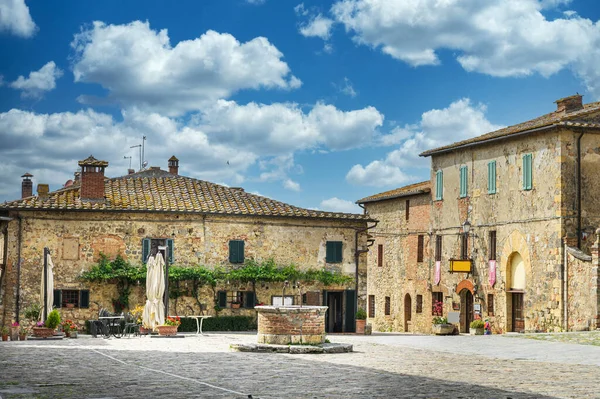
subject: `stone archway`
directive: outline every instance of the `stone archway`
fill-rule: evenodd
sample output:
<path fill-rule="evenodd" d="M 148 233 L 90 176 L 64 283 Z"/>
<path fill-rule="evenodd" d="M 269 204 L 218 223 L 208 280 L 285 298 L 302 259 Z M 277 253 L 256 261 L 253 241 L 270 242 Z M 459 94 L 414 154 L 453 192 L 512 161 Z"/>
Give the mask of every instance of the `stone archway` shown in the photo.
<path fill-rule="evenodd" d="M 532 280 L 532 268 L 529 247 L 524 235 L 516 229 L 507 238 L 504 243 L 500 259 L 500 277 L 504 285 L 505 303 L 505 310 L 504 331 L 517 331 L 527 329 L 526 318 L 525 298 L 527 294 L 528 290 L 527 282 Z"/>

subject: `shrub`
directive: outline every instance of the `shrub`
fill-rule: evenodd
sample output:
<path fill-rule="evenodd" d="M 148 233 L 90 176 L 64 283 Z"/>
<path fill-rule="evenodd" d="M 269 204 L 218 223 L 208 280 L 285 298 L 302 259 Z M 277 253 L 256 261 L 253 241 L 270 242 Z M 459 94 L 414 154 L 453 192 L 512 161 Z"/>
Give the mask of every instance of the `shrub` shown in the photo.
<path fill-rule="evenodd" d="M 432 322 L 434 324 L 448 324 L 448 321 L 446 317 L 445 317 L 435 316 L 437 317 L 433 317 Z"/>
<path fill-rule="evenodd" d="M 470 328 L 476 329 L 479 328 L 484 328 L 484 324 L 483 320 L 479 319 L 480 320 L 475 320 L 470 323 Z"/>
<path fill-rule="evenodd" d="M 359 309 L 356 313 L 356 319 L 359 320 L 365 320 L 367 318 L 367 314 L 365 310 L 363 309 Z"/>
<path fill-rule="evenodd" d="M 55 309 L 50 312 L 45 322 L 45 327 L 53 329 L 56 329 L 61 322 L 61 320 L 59 312 Z"/>
<path fill-rule="evenodd" d="M 34 321 L 35 321 L 39 320 L 42 308 L 40 304 L 34 303 L 27 307 L 24 311 L 24 317 L 29 320 Z"/>

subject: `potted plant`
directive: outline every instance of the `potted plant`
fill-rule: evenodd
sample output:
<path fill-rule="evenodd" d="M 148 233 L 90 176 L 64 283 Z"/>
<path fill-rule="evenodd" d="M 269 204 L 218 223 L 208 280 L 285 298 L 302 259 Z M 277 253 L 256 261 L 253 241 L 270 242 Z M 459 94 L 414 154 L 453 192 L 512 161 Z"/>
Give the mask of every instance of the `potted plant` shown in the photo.
<path fill-rule="evenodd" d="M 8 341 L 9 333 L 9 328 L 5 326 L 3 326 L 0 330 L 0 332 L 2 337 L 2 341 Z"/>
<path fill-rule="evenodd" d="M 65 332 L 65 336 L 68 337 L 76 338 L 77 336 L 78 327 L 77 326 L 72 320 L 68 319 L 62 323 L 63 331 Z"/>
<path fill-rule="evenodd" d="M 367 314 L 365 310 L 361 308 L 357 311 L 355 316 L 356 318 L 356 333 L 359 334 L 364 334 L 365 332 L 365 326 L 366 322 Z"/>
<path fill-rule="evenodd" d="M 177 316 L 171 317 L 170 316 L 165 319 L 165 321 L 164 325 L 161 325 L 156 327 L 158 331 L 159 335 L 176 335 L 178 327 L 181 323 L 180 317 Z"/>
<path fill-rule="evenodd" d="M 27 340 L 27 335 L 29 331 L 28 327 L 22 326 L 19 328 L 19 340 L 23 341 Z"/>
<path fill-rule="evenodd" d="M 150 333 L 151 329 L 148 327 L 143 325 L 143 318 L 144 306 L 142 305 L 138 305 L 131 310 L 130 313 L 133 319 L 133 321 L 139 325 L 139 331 L 140 335 L 146 335 Z"/>
<path fill-rule="evenodd" d="M 18 336 L 20 324 L 16 321 L 11 324 L 10 333 L 11 341 L 16 341 L 18 340 Z"/>
<path fill-rule="evenodd" d="M 51 311 L 46 320 L 45 323 L 38 322 L 35 328 L 33 328 L 33 332 L 36 337 L 50 337 L 54 334 L 54 330 L 57 328 L 60 323 L 61 319 L 60 320 L 60 315 L 56 309 Z"/>
<path fill-rule="evenodd" d="M 483 320 L 479 319 L 475 320 L 470 323 L 470 335 L 482 335 L 484 334 L 484 330 L 485 324 Z"/>
<path fill-rule="evenodd" d="M 452 334 L 454 330 L 454 326 L 448 322 L 447 318 L 442 316 L 443 312 L 443 304 L 438 300 L 433 307 L 433 312 L 436 316 L 433 317 L 432 322 L 432 332 L 437 335 L 447 335 Z"/>

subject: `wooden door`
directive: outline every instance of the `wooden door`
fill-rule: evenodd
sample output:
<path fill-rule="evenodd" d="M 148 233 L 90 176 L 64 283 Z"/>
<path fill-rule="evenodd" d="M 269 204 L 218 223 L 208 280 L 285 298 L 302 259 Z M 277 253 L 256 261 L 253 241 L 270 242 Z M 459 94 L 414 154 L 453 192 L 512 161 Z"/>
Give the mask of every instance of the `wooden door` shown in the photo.
<path fill-rule="evenodd" d="M 468 291 L 465 294 L 465 328 L 464 332 L 469 332 L 470 324 L 473 320 L 473 297 L 470 291 L 466 290 Z"/>
<path fill-rule="evenodd" d="M 408 294 L 405 295 L 404 306 L 404 310 L 405 332 L 409 332 L 409 325 L 411 321 L 412 317 L 412 305 L 411 296 Z"/>
<path fill-rule="evenodd" d="M 523 301 L 523 293 L 512 293 L 512 331 L 517 332 L 524 332 Z"/>

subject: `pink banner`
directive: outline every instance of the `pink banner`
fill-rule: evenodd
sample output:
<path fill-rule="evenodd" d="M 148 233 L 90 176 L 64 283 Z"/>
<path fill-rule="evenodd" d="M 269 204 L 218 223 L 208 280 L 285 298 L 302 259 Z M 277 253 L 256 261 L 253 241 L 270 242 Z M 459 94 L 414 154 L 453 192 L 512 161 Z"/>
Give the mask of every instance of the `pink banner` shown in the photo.
<path fill-rule="evenodd" d="M 434 279 L 435 285 L 439 285 L 441 278 L 441 263 L 440 261 L 436 261 L 435 266 L 435 275 Z"/>
<path fill-rule="evenodd" d="M 489 273 L 488 280 L 491 286 L 493 287 L 496 281 L 496 260 L 489 260 Z"/>

